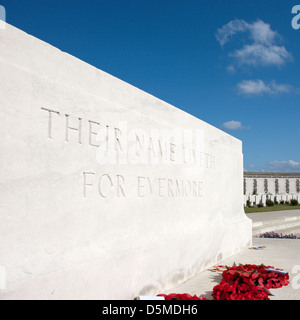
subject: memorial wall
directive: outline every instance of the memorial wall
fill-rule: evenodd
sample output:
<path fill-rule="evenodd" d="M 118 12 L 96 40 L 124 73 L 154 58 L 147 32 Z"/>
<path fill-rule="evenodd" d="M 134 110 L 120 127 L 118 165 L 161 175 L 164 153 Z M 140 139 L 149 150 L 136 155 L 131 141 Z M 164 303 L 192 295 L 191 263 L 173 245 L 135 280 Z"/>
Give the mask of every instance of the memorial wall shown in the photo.
<path fill-rule="evenodd" d="M 263 172 L 244 172 L 244 195 L 254 194 L 268 194 L 273 195 L 300 194 L 300 173 L 277 173 L 269 172 L 271 173 Z"/>
<path fill-rule="evenodd" d="M 195 274 L 250 245 L 252 237 L 251 220 L 245 216 L 243 208 L 243 158 L 241 141 L 177 108 L 7 24 L 6 29 L 0 31 L 0 65 L 1 159 L 0 258 L 0 299 L 132 299 L 136 296 L 158 294 L 190 278 Z M 199 110 L 210 107 L 199 102 Z"/>

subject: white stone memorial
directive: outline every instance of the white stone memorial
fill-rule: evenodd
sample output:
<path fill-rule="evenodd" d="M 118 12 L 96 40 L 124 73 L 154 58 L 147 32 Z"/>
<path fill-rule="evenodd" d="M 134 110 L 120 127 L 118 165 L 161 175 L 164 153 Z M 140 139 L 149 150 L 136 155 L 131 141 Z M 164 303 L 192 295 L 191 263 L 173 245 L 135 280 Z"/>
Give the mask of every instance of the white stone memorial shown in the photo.
<path fill-rule="evenodd" d="M 1 161 L 0 262 L 1 270 L 0 299 L 132 299 L 136 296 L 159 294 L 190 278 L 195 274 L 250 245 L 252 237 L 251 220 L 246 217 L 243 210 L 243 158 L 241 141 L 169 104 L 158 99 L 8 24 L 0 32 L 0 59 Z M 209 107 L 199 101 L 199 108 Z"/>

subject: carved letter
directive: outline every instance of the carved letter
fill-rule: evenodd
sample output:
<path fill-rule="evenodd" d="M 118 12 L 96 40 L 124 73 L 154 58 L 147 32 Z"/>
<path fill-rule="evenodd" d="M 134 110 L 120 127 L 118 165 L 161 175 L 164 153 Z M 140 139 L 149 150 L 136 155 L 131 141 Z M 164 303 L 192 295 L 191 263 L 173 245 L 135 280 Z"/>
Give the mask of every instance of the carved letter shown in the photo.
<path fill-rule="evenodd" d="M 175 157 L 174 159 L 175 155 L 175 144 L 171 143 L 170 144 L 170 159 L 171 161 L 175 161 Z"/>
<path fill-rule="evenodd" d="M 82 118 L 78 118 L 79 124 L 78 123 L 78 128 L 72 127 L 69 126 L 69 115 L 67 114 L 65 114 L 66 118 L 66 132 L 65 139 L 68 143 L 69 141 L 69 132 L 68 130 L 70 129 L 76 131 L 78 131 L 78 143 L 82 144 L 81 139 L 81 124 Z"/>
<path fill-rule="evenodd" d="M 168 179 L 168 196 L 171 197 L 171 196 L 174 197 L 174 194 L 172 190 L 171 185 L 173 185 L 173 181 L 170 179 Z"/>
<path fill-rule="evenodd" d="M 147 177 L 148 182 L 151 194 L 153 193 L 152 186 L 151 182 L 149 177 Z"/>
<path fill-rule="evenodd" d="M 143 138 L 143 144 L 142 144 L 138 135 L 136 133 L 136 155 L 139 156 L 143 153 L 144 143 L 144 136 L 142 136 Z M 138 153 L 138 146 L 139 145 L 140 150 Z"/>
<path fill-rule="evenodd" d="M 164 147 L 164 149 L 160 140 L 158 140 L 159 149 L 161 158 L 161 159 L 165 158 L 164 159 L 167 159 L 167 151 L 166 153 L 167 147 L 165 142 Z M 165 157 L 164 156 L 165 153 Z"/>
<path fill-rule="evenodd" d="M 92 146 L 98 147 L 101 145 L 97 144 L 94 144 L 92 141 L 92 135 L 96 135 L 97 137 L 97 132 L 93 131 L 92 125 L 95 124 L 99 127 L 100 123 L 92 121 L 89 120 L 89 144 Z"/>
<path fill-rule="evenodd" d="M 150 158 L 153 158 L 151 157 L 155 158 L 155 154 L 153 144 L 151 136 L 149 139 L 148 148 L 148 157 L 150 162 Z"/>
<path fill-rule="evenodd" d="M 183 163 L 186 164 L 187 163 L 186 158 L 186 151 L 185 153 L 186 148 L 183 144 L 182 149 L 182 153 Z"/>
<path fill-rule="evenodd" d="M 143 196 L 140 191 L 142 190 L 140 189 L 145 187 L 142 183 L 142 179 L 145 179 L 145 177 L 140 177 L 139 175 L 138 180 L 138 197 L 144 197 L 144 193 Z"/>
<path fill-rule="evenodd" d="M 192 186 L 190 181 L 186 181 L 185 188 L 185 194 L 188 198 L 189 197 L 192 190 Z M 187 186 L 186 188 L 187 184 L 189 184 L 189 189 L 187 193 Z"/>
<path fill-rule="evenodd" d="M 193 163 L 196 164 L 197 162 L 196 157 L 196 153 L 194 148 L 192 149 L 191 150 L 191 160 L 190 164 L 192 164 L 192 160 L 193 158 Z"/>
<path fill-rule="evenodd" d="M 93 184 L 91 183 L 87 183 L 87 175 L 95 175 L 95 173 L 93 172 L 83 172 L 83 178 L 84 176 L 83 183 L 83 197 L 86 198 L 86 186 L 93 186 Z"/>
<path fill-rule="evenodd" d="M 176 181 L 176 193 L 175 191 L 176 196 L 180 196 L 181 194 L 178 180 L 174 180 Z"/>
<path fill-rule="evenodd" d="M 57 111 L 56 111 L 49 109 L 45 108 L 41 108 L 41 109 L 49 112 L 48 123 L 48 138 L 52 138 L 52 113 L 55 113 L 59 115 L 61 114 Z"/>
<path fill-rule="evenodd" d="M 100 177 L 98 185 L 99 194 L 104 198 L 107 198 L 111 191 L 106 193 L 107 194 L 104 194 L 102 188 L 103 190 L 102 182 L 104 177 L 107 177 L 108 180 L 110 185 L 110 191 L 113 186 L 112 180 L 110 176 L 108 174 L 104 174 Z"/>
<path fill-rule="evenodd" d="M 120 129 L 116 128 L 114 128 L 115 134 L 115 150 L 118 151 L 117 145 L 119 145 L 119 149 L 122 153 L 122 150 L 123 152 L 122 147 L 120 143 L 120 139 L 119 141 L 121 134 L 121 133 Z"/>
<path fill-rule="evenodd" d="M 123 176 L 121 175 L 117 175 L 117 196 L 120 197 L 120 190 L 123 195 L 123 197 L 125 197 L 126 198 L 123 187 L 122 186 L 123 183 L 124 185 L 124 181 L 125 181 Z M 122 183 L 121 185 L 121 181 Z"/>
<path fill-rule="evenodd" d="M 164 197 L 162 194 L 164 188 L 163 187 L 162 183 L 161 182 L 166 180 L 163 178 L 158 178 L 159 182 L 159 197 Z"/>
<path fill-rule="evenodd" d="M 197 185 L 196 181 L 192 181 L 193 189 L 193 196 L 196 197 L 197 197 Z"/>

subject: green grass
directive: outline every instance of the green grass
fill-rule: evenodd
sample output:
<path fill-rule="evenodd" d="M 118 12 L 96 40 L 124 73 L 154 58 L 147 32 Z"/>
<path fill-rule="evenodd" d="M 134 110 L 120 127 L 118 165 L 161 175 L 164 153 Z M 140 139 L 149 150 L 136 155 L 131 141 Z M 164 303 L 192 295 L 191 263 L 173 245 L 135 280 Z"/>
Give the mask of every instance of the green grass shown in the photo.
<path fill-rule="evenodd" d="M 278 204 L 280 205 L 276 205 L 268 207 L 259 207 L 251 208 L 245 207 L 245 213 L 260 212 L 280 211 L 283 210 L 293 210 L 300 209 L 300 205 L 294 206 L 284 204 L 282 205 Z"/>

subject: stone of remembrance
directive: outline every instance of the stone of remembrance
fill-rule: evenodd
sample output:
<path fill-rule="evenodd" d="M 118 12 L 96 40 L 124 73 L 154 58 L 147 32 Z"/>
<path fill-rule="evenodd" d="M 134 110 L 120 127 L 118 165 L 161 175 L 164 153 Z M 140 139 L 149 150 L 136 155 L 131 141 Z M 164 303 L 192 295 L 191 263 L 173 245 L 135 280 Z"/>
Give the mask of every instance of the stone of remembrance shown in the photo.
<path fill-rule="evenodd" d="M 173 287 L 205 269 L 251 244 L 251 222 L 245 215 L 243 209 L 243 161 L 241 141 L 165 102 L 7 24 L 0 32 L 0 107 L 2 123 L 0 129 L 1 137 L 0 266 L 0 299 L 131 299 L 139 295 L 155 295 Z M 199 103 L 199 110 L 210 107 Z"/>

